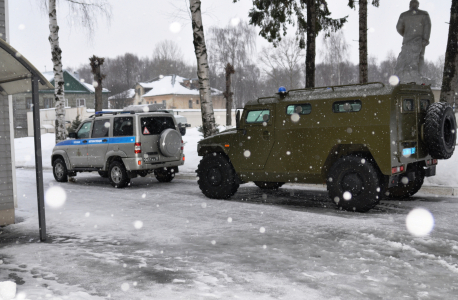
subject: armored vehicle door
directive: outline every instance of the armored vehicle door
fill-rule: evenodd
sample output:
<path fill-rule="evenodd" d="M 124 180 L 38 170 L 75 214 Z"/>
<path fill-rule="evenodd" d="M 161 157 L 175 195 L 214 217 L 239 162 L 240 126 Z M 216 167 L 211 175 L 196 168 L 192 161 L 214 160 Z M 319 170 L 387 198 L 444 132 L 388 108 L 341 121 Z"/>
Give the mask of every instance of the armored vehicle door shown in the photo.
<path fill-rule="evenodd" d="M 398 153 L 404 157 L 417 158 L 418 156 L 418 138 L 421 124 L 418 119 L 418 115 L 417 112 L 419 108 L 420 103 L 418 97 L 411 95 L 403 95 L 398 98 L 397 113 L 398 123 L 397 121 L 398 129 Z"/>
<path fill-rule="evenodd" d="M 84 122 L 77 132 L 76 135 L 76 140 L 74 140 L 71 146 L 69 146 L 68 154 L 72 168 L 86 167 L 88 162 L 87 153 L 88 147 L 87 147 L 91 132 L 92 125 L 92 121 L 87 121 L 89 122 Z"/>
<path fill-rule="evenodd" d="M 240 140 L 242 147 L 237 147 L 238 153 L 234 155 L 239 159 L 245 162 L 241 165 L 241 169 L 246 170 L 256 170 L 263 169 L 270 154 L 275 138 L 274 134 L 275 134 L 274 118 L 275 106 L 274 104 L 265 104 L 258 107 L 253 107 L 245 108 L 241 125 L 243 126 L 242 131 L 243 133 Z"/>
<path fill-rule="evenodd" d="M 96 119 L 93 124 L 91 139 L 88 140 L 88 167 L 104 167 L 105 159 L 108 147 L 109 135 L 109 131 L 111 126 L 110 119 Z"/>

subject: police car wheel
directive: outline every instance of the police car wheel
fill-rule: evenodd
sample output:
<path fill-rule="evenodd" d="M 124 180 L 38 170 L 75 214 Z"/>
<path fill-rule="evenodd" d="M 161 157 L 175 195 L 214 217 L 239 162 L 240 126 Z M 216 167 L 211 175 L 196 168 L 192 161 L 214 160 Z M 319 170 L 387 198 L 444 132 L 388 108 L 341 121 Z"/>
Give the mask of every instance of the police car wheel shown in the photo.
<path fill-rule="evenodd" d="M 381 180 L 382 176 L 374 164 L 370 159 L 365 159 L 355 156 L 345 156 L 338 160 L 331 168 L 328 173 L 327 184 L 327 188 L 329 196 L 339 209 L 350 211 L 365 212 L 371 209 L 380 201 L 384 191 Z"/>
<path fill-rule="evenodd" d="M 130 180 L 125 167 L 123 163 L 118 161 L 113 161 L 110 165 L 108 173 L 108 177 L 112 186 L 116 188 L 123 188 L 127 186 L 129 184 Z"/>
<path fill-rule="evenodd" d="M 59 158 L 55 160 L 53 164 L 53 174 L 56 181 L 61 182 L 68 182 L 68 171 L 65 162 L 60 158 Z"/>
<path fill-rule="evenodd" d="M 198 184 L 203 194 L 209 198 L 218 199 L 227 199 L 234 195 L 237 192 L 239 185 L 237 178 L 236 172 L 228 158 L 220 153 L 210 153 L 205 155 L 199 164 L 197 171 L 198 177 Z"/>
<path fill-rule="evenodd" d="M 170 182 L 174 179 L 175 175 L 176 174 L 170 171 L 172 170 L 166 169 L 165 170 L 162 168 L 160 169 L 156 169 L 154 172 L 154 174 L 156 178 L 159 182 Z"/>

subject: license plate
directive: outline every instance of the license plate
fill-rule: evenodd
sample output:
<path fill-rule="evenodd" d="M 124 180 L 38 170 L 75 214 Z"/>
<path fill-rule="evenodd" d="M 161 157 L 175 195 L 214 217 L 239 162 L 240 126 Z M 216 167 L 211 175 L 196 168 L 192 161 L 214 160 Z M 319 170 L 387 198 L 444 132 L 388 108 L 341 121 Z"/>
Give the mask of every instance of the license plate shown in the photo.
<path fill-rule="evenodd" d="M 146 158 L 144 158 L 144 162 L 147 163 L 159 161 L 159 157 L 157 156 L 150 156 Z"/>

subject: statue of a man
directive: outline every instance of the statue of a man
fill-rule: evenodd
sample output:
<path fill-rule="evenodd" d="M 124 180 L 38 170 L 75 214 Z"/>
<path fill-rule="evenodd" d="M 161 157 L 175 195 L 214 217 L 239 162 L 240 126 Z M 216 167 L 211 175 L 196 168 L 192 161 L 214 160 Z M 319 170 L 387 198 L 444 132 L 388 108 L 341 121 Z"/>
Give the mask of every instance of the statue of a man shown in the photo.
<path fill-rule="evenodd" d="M 419 10 L 419 0 L 412 0 L 410 3 L 410 9 L 400 15 L 400 17 L 396 27 L 398 32 L 403 38 L 403 43 L 401 52 L 398 57 L 396 67 L 396 75 L 399 77 L 400 81 L 406 83 L 411 82 L 415 82 L 419 84 L 424 83 L 428 79 L 423 78 L 421 74 L 424 63 L 424 59 L 425 49 L 429 42 L 431 30 L 431 21 L 428 12 Z"/>

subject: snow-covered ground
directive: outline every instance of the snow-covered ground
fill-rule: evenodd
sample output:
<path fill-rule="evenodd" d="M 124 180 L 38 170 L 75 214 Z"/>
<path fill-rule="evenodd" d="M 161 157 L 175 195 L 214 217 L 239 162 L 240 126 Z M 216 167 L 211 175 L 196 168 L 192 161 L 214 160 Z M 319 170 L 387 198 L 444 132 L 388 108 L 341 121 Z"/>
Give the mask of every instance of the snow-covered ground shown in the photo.
<path fill-rule="evenodd" d="M 444 161 L 439 161 L 437 168 L 436 176 L 427 178 L 425 180 L 425 185 L 437 185 L 458 187 L 458 160 L 458 156 L 456 153 L 451 159 Z M 180 167 L 180 173 L 194 173 L 201 158 L 197 154 L 197 142 L 203 138 L 196 128 L 188 128 L 186 134 L 183 138 L 185 144 L 184 151 L 186 158 L 184 166 Z M 32 167 L 35 165 L 34 156 L 34 145 L 32 137 L 15 139 L 16 167 Z M 43 167 L 51 167 L 50 157 L 55 143 L 55 134 L 43 134 L 42 139 Z M 220 127 L 220 130 L 224 130 L 224 127 Z"/>
<path fill-rule="evenodd" d="M 308 299 L 455 299 L 458 292 L 458 237 L 455 232 L 458 225 L 458 198 L 442 198 L 432 195 L 419 195 L 408 201 L 384 201 L 374 209 L 365 214 L 337 211 L 329 200 L 325 190 L 286 185 L 278 191 L 264 192 L 251 184 L 243 185 L 235 196 L 226 201 L 204 198 L 194 180 L 176 180 L 161 184 L 151 177 L 133 179 L 131 186 L 125 189 L 113 189 L 107 180 L 91 174 L 78 174 L 76 181 L 62 184 L 55 182 L 50 171 L 44 172 L 48 242 L 38 243 L 38 226 L 34 170 L 18 169 L 18 195 L 17 224 L 2 228 L 0 235 L 0 282 L 8 280 L 17 282 L 18 299 Z M 406 228 L 406 216 L 415 207 L 423 207 L 433 214 L 435 225 L 430 235 L 415 238 Z M 59 188 L 63 189 L 66 198 L 64 203 Z"/>

